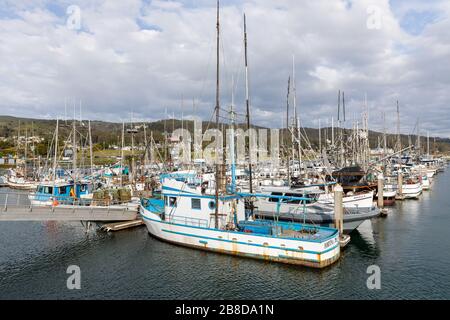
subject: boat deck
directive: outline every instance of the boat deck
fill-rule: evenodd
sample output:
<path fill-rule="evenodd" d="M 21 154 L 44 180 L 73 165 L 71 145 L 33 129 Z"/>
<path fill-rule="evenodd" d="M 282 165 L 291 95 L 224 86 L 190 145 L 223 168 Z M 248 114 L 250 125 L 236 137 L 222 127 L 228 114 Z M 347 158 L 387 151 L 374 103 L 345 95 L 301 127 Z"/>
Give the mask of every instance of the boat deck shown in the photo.
<path fill-rule="evenodd" d="M 336 235 L 337 230 L 332 228 L 322 227 L 290 222 L 261 220 L 257 220 L 253 221 L 242 221 L 238 223 L 243 232 L 254 233 L 265 235 L 270 235 L 278 237 L 302 240 L 307 240 L 322 241 Z"/>

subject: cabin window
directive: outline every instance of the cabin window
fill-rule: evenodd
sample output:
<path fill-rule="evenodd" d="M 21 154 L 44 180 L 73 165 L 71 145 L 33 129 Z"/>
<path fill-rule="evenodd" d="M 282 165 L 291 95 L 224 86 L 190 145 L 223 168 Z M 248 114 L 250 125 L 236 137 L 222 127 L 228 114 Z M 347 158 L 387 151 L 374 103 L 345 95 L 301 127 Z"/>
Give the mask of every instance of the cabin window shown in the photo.
<path fill-rule="evenodd" d="M 269 202 L 278 202 L 279 200 L 279 198 L 271 198 L 273 197 L 269 198 Z M 271 195 L 276 196 L 282 196 L 282 193 L 278 192 L 272 192 Z"/>
<path fill-rule="evenodd" d="M 67 192 L 67 187 L 65 186 L 61 186 L 59 189 L 59 194 L 65 195 Z"/>
<path fill-rule="evenodd" d="M 214 208 L 215 210 L 215 202 L 214 201 L 210 201 L 208 205 L 209 209 L 213 210 Z"/>
<path fill-rule="evenodd" d="M 168 197 L 166 196 L 164 196 L 164 201 L 166 207 L 168 204 Z"/>
<path fill-rule="evenodd" d="M 293 200 L 295 199 L 291 199 L 287 200 L 284 200 L 284 202 L 292 204 L 299 204 L 300 202 L 301 201 L 297 199 Z M 287 193 L 284 195 L 287 197 L 300 197 L 297 194 Z"/>
<path fill-rule="evenodd" d="M 41 191 L 43 192 L 41 193 L 50 194 L 50 195 L 53 194 L 53 187 L 48 186 L 44 186 Z"/>
<path fill-rule="evenodd" d="M 85 192 L 87 189 L 87 185 L 81 185 L 80 187 L 80 191 L 83 192 Z"/>
<path fill-rule="evenodd" d="M 191 198 L 191 208 L 193 209 L 200 210 L 201 208 L 201 199 L 193 198 Z"/>
<path fill-rule="evenodd" d="M 172 207 L 176 207 L 177 203 L 177 198 L 175 197 L 169 197 L 169 206 Z"/>

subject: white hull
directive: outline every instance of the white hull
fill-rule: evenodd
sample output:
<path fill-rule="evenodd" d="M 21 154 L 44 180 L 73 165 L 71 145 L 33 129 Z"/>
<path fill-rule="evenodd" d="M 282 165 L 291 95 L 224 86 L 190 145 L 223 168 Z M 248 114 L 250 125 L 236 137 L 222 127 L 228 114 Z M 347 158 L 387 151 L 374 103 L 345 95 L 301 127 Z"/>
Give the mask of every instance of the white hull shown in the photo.
<path fill-rule="evenodd" d="M 13 182 L 9 180 L 7 180 L 7 184 L 9 188 L 20 190 L 32 190 L 36 189 L 37 185 L 37 183 L 29 182 L 17 183 L 19 182 Z"/>
<path fill-rule="evenodd" d="M 233 231 L 220 230 L 211 228 L 171 223 L 164 221 L 157 215 L 147 210 L 141 206 L 141 214 L 150 234 L 160 239 L 168 242 L 199 249 L 212 251 L 229 254 L 287 263 L 304 265 L 308 266 L 321 268 L 329 265 L 336 261 L 340 255 L 340 247 L 337 233 L 322 241 L 304 240 L 257 235 Z"/>
<path fill-rule="evenodd" d="M 422 180 L 421 185 L 422 183 L 422 190 L 430 190 L 431 186 L 430 182 L 430 178 L 429 178 L 425 180 Z"/>
<path fill-rule="evenodd" d="M 420 183 L 417 183 L 413 184 L 404 184 L 402 187 L 402 192 L 400 196 L 403 196 L 403 198 L 408 199 L 418 198 L 421 194 L 423 189 L 422 188 L 422 184 Z M 389 185 L 385 187 L 387 187 L 391 189 L 395 189 L 398 193 L 398 186 L 396 185 Z"/>
<path fill-rule="evenodd" d="M 373 205 L 373 196 L 375 192 L 371 191 L 366 193 L 348 196 L 343 196 L 343 206 L 346 208 L 371 208 Z M 330 204 L 334 204 L 334 193 L 329 193 L 327 194 L 320 194 L 318 201 L 319 203 Z"/>

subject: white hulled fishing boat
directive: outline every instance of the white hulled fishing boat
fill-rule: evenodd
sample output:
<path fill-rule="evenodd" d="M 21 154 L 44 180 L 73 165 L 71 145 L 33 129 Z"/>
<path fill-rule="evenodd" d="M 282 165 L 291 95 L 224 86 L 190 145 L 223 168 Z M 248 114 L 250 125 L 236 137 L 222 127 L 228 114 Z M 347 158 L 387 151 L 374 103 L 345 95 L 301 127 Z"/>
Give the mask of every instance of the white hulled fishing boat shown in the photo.
<path fill-rule="evenodd" d="M 166 176 L 162 178 L 162 198 L 142 199 L 140 211 L 150 235 L 165 241 L 193 248 L 235 255 L 320 268 L 328 266 L 337 260 L 340 255 L 339 231 L 337 229 L 320 227 L 298 223 L 256 219 L 246 214 L 245 198 L 254 196 L 250 194 L 240 194 L 236 193 L 235 160 L 234 110 L 232 105 L 231 110 L 232 126 L 230 131 L 230 149 L 232 178 L 231 186 L 226 184 L 226 167 L 220 164 L 221 150 L 216 146 L 215 154 L 216 160 L 214 180 L 205 181 L 199 176 Z M 220 109 L 219 96 L 219 3 L 217 3 L 217 33 L 216 112 L 216 126 L 219 127 L 219 113 Z M 251 167 L 249 167 L 249 186 L 252 191 L 252 178 Z M 246 76 L 247 104 L 247 122 L 248 120 L 248 79 Z M 244 32 L 246 40 L 246 26 L 244 17 Z M 249 211 L 252 213 L 253 205 Z"/>
<path fill-rule="evenodd" d="M 336 229 L 315 226 L 297 223 L 246 218 L 244 200 L 244 196 L 234 193 L 219 197 L 218 211 L 216 215 L 216 199 L 214 194 L 202 193 L 202 182 L 189 179 L 174 178 L 165 178 L 162 182 L 162 199 L 151 198 L 142 200 L 140 211 L 150 234 L 159 239 L 185 246 L 206 250 L 229 254 L 321 268 L 330 265 L 340 257 L 339 234 Z"/>

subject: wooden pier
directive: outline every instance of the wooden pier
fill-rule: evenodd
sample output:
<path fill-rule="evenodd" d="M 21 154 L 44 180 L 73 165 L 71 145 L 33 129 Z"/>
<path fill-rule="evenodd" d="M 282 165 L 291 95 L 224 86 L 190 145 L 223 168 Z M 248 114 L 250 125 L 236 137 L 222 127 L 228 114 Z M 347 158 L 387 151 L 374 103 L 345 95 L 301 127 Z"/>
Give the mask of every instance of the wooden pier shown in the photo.
<path fill-rule="evenodd" d="M 101 228 L 101 230 L 108 232 L 115 231 L 117 231 L 131 228 L 139 226 L 144 225 L 144 223 L 142 219 L 136 219 L 136 220 L 120 222 L 104 224 Z"/>

